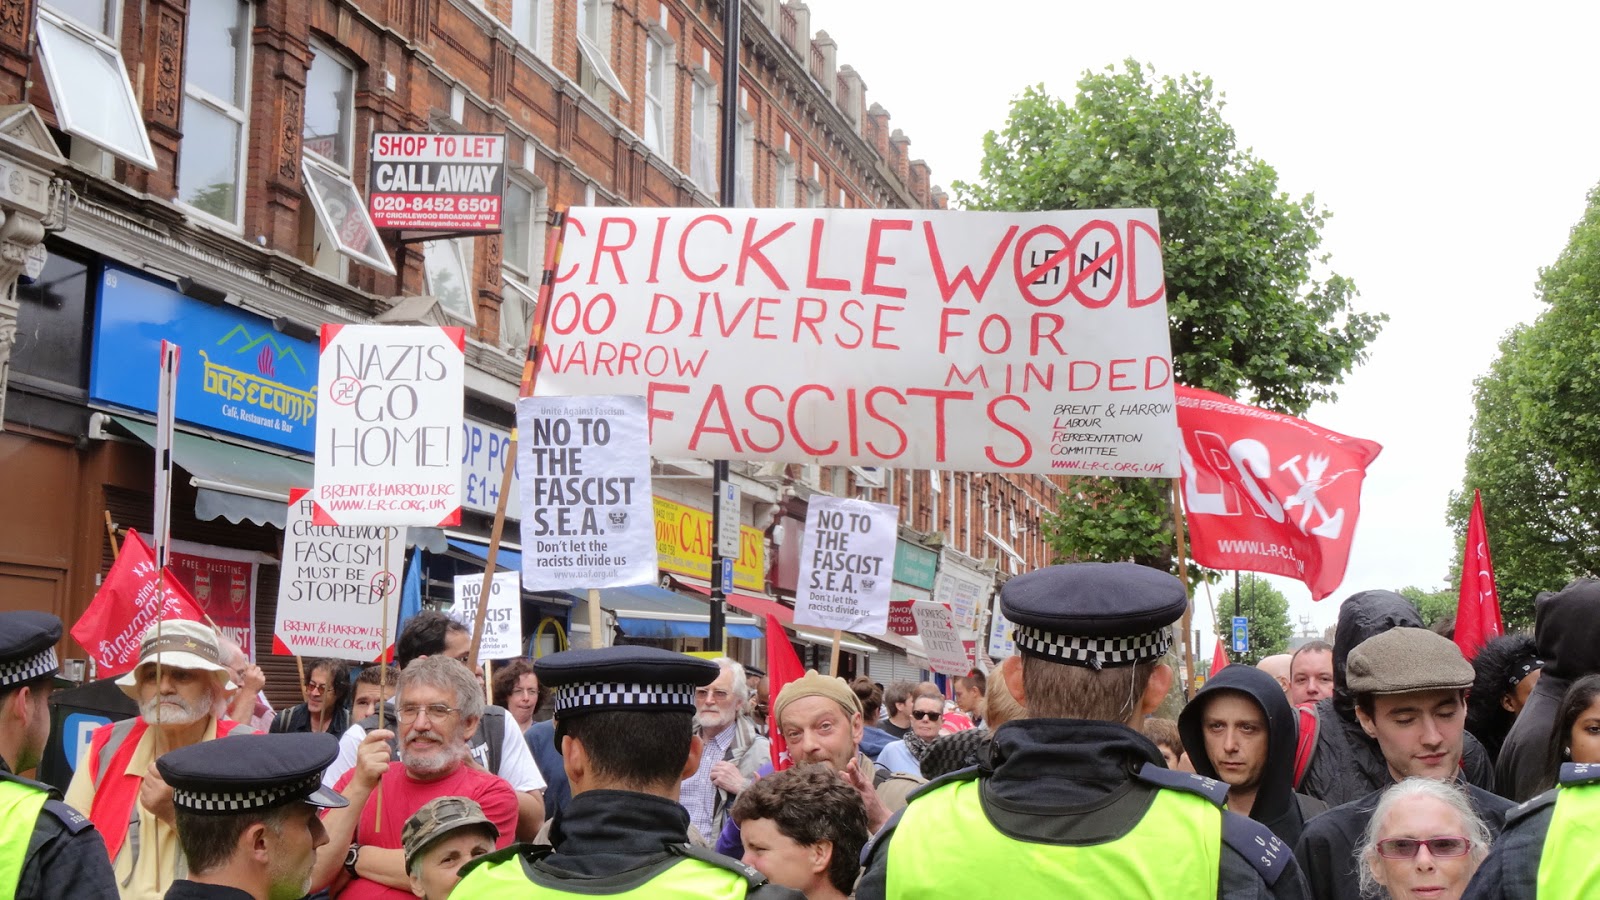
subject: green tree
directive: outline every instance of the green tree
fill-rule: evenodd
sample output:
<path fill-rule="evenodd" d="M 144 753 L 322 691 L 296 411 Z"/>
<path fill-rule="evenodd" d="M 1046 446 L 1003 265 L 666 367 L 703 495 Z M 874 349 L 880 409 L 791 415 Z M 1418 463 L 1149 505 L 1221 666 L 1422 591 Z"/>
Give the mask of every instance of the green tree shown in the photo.
<path fill-rule="evenodd" d="M 1334 398 L 1333 387 L 1362 360 L 1386 317 L 1352 310 L 1356 290 L 1350 279 L 1328 271 L 1319 233 L 1329 214 L 1309 195 L 1295 199 L 1279 190 L 1275 169 L 1238 145 L 1235 132 L 1222 116 L 1223 100 L 1205 76 L 1161 77 L 1131 59 L 1121 68 L 1083 74 L 1072 104 L 1031 86 L 1014 102 L 1005 128 L 986 135 L 978 183 L 955 183 L 958 198 L 969 208 L 997 210 L 1155 208 L 1159 213 L 1176 380 L 1291 414 L 1303 413 L 1313 402 Z M 1164 487 L 1138 479 L 1081 479 L 1076 495 L 1047 527 L 1053 548 L 1066 558 L 1129 559 L 1170 569 L 1177 554 Z"/>
<path fill-rule="evenodd" d="M 1459 591 L 1447 587 L 1431 591 L 1415 586 L 1408 586 L 1396 592 L 1411 601 L 1417 608 L 1425 624 L 1431 629 L 1445 619 L 1454 616 L 1458 605 Z"/>
<path fill-rule="evenodd" d="M 1288 614 L 1288 601 L 1281 592 L 1262 577 L 1247 573 L 1240 575 L 1237 606 L 1231 585 L 1218 596 L 1216 610 L 1218 621 L 1216 631 L 1230 649 L 1230 658 L 1232 662 L 1254 665 L 1267 656 L 1286 652 L 1293 634 L 1293 627 Z M 1231 620 L 1235 609 L 1249 620 L 1249 651 L 1241 658 L 1231 659 Z"/>
<path fill-rule="evenodd" d="M 1508 333 L 1488 373 L 1475 382 L 1475 416 L 1470 434 L 1463 490 L 1452 497 L 1448 517 L 1459 538 L 1465 534 L 1474 489 L 1480 491 L 1502 608 L 1508 627 L 1531 625 L 1534 596 L 1541 590 L 1559 590 L 1571 577 L 1600 575 L 1600 407 L 1594 400 L 1600 393 L 1600 187 L 1590 191 L 1587 208 L 1559 258 L 1539 275 L 1538 290 L 1545 307 L 1533 323 Z"/>

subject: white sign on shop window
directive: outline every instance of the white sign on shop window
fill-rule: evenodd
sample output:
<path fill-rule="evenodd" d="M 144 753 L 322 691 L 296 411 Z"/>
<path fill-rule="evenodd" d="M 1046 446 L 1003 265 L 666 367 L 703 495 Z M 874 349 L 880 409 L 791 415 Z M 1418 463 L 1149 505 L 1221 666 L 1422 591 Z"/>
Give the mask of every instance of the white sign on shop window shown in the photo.
<path fill-rule="evenodd" d="M 485 423 L 467 420 L 463 424 L 463 459 L 462 506 L 467 509 L 491 515 L 495 513 L 499 499 L 506 463 L 514 462 L 511 458 L 510 432 Z M 510 491 L 507 497 L 506 518 L 519 521 L 521 517 L 520 474 L 514 466 Z"/>

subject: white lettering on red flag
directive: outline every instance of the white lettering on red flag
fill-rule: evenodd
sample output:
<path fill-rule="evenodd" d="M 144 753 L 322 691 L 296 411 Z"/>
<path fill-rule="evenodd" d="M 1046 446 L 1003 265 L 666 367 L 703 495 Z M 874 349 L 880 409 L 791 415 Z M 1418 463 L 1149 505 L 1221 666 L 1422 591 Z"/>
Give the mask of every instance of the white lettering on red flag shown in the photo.
<path fill-rule="evenodd" d="M 1292 577 L 1305 583 L 1318 601 L 1332 593 L 1343 580 L 1359 509 L 1361 484 L 1367 467 L 1383 449 L 1374 442 L 1343 435 L 1298 418 L 1238 403 L 1221 395 L 1179 385 L 1177 389 L 1178 420 L 1182 434 L 1182 485 L 1193 556 L 1199 564 L 1220 569 L 1253 571 Z"/>

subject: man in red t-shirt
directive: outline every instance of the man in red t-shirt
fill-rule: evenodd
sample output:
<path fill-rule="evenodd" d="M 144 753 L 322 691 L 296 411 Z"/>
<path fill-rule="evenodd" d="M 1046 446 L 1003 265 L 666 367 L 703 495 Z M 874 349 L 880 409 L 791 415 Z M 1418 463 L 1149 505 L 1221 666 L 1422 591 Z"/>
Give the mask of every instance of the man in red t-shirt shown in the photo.
<path fill-rule="evenodd" d="M 428 801 L 450 795 L 474 800 L 498 829 L 497 848 L 508 845 L 515 833 L 518 806 L 515 792 L 505 780 L 471 765 L 468 740 L 478 725 L 485 704 L 482 690 L 472 673 L 461 662 L 445 656 L 428 656 L 409 664 L 399 677 L 396 708 L 399 733 L 399 761 L 392 761 L 389 741 L 395 733 L 383 729 L 368 732 L 359 749 L 356 766 L 339 779 L 336 789 L 351 801 L 349 807 L 331 811 L 325 820 L 330 842 L 319 854 L 312 878 L 313 888 L 325 887 L 342 900 L 412 900 L 402 849 L 402 832 L 407 818 Z"/>

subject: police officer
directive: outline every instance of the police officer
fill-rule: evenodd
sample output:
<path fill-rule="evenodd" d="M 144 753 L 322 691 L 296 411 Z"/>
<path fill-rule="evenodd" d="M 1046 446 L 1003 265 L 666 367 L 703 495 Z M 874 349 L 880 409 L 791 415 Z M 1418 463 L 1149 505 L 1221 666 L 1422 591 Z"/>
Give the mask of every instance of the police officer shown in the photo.
<path fill-rule="evenodd" d="M 711 684 L 721 670 L 709 661 L 650 647 L 614 647 L 561 652 L 534 661 L 539 683 L 554 688 L 557 738 L 573 796 L 550 829 L 553 847 L 517 844 L 469 863 L 451 895 L 452 900 L 483 900 L 502 896 L 549 897 L 612 895 L 659 898 L 746 897 L 761 900 L 802 897 L 795 892 L 768 884 L 756 869 L 688 843 L 689 815 L 678 802 L 680 783 L 696 772 L 703 743 L 694 733 L 695 689 Z"/>
<path fill-rule="evenodd" d="M 169 751 L 155 762 L 162 777 L 172 789 L 178 835 L 189 878 L 175 880 L 165 894 L 166 900 L 251 900 L 304 897 L 308 892 L 317 850 L 329 841 L 318 810 L 347 806 L 345 798 L 321 785 L 322 773 L 338 754 L 338 739 L 326 733 L 238 734 Z"/>
<path fill-rule="evenodd" d="M 30 611 L 0 613 L 0 897 L 63 898 L 118 898 L 118 892 L 104 841 L 86 817 L 60 801 L 58 792 L 44 784 L 17 776 L 15 772 L 31 770 L 39 764 L 51 727 L 48 699 L 54 687 L 72 684 L 56 677 L 60 669 L 54 648 L 62 637 L 62 623 L 56 616 Z"/>
<path fill-rule="evenodd" d="M 1300 898 L 1308 895 L 1290 849 L 1258 822 L 1221 810 L 1227 784 L 1165 768 L 1160 750 L 1132 727 L 1158 706 L 1171 686 L 1172 670 L 1161 662 L 1171 643 L 1171 625 L 1187 608 L 1185 587 L 1173 576 L 1130 563 L 1080 563 L 1049 567 L 1010 580 L 1001 591 L 1001 611 L 1014 625 L 1018 655 L 1005 660 L 997 673 L 1030 716 L 1002 725 L 993 735 L 990 765 L 949 774 L 924 786 L 870 844 L 857 899 L 991 897 L 998 882 L 1017 897 Z"/>
<path fill-rule="evenodd" d="M 1470 883 L 1462 900 L 1576 900 L 1600 896 L 1600 813 L 1600 764 L 1563 763 L 1556 788 L 1509 810 L 1503 831 Z"/>

